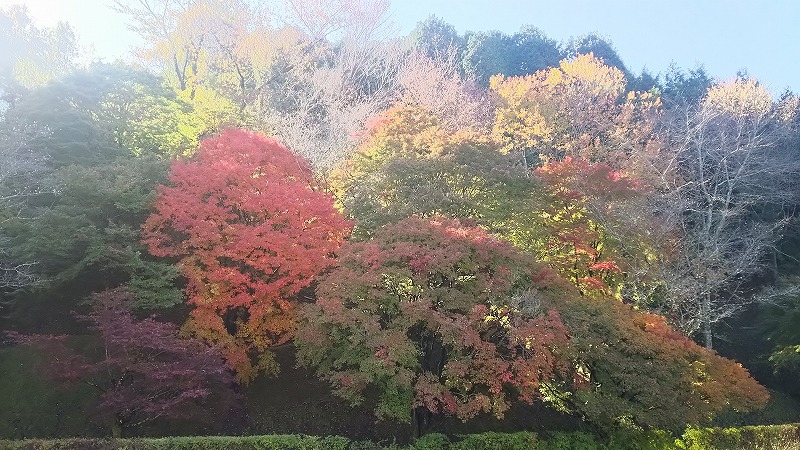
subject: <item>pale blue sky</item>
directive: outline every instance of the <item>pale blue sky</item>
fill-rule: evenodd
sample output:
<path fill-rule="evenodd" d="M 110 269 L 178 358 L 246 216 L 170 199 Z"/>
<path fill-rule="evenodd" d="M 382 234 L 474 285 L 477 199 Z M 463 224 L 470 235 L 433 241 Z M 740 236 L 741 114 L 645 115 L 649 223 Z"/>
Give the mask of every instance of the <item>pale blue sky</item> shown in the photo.
<path fill-rule="evenodd" d="M 560 41 L 591 32 L 598 32 L 612 40 L 624 62 L 636 73 L 646 66 L 653 74 L 665 70 L 672 61 L 683 67 L 692 68 L 702 62 L 711 76 L 730 79 L 739 69 L 746 68 L 776 94 L 787 86 L 800 93 L 800 0 L 570 0 L 566 1 L 512 0 L 392 0 L 392 18 L 403 34 L 409 32 L 417 22 L 433 14 L 454 25 L 459 32 L 467 31 L 498 30 L 511 33 L 526 24 L 538 27 L 550 37 Z M 111 0 L 0 0 L 0 7 L 16 3 L 26 3 L 33 15 L 44 24 L 51 24 L 58 20 L 65 20 L 73 24 L 85 44 L 92 44 L 97 55 L 111 59 L 124 55 L 137 41 L 126 28 L 124 19 L 107 7 Z"/>

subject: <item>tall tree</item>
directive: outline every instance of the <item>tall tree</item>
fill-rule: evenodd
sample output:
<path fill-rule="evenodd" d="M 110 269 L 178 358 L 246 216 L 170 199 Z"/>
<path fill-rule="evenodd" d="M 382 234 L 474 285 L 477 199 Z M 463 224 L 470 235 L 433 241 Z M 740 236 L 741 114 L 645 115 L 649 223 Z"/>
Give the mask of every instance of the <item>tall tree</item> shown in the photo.
<path fill-rule="evenodd" d="M 433 60 L 449 58 L 453 53 L 460 62 L 461 55 L 464 50 L 465 44 L 465 40 L 452 25 L 447 23 L 442 19 L 433 15 L 422 21 L 417 23 L 416 27 L 409 36 L 413 44 L 414 48 L 421 52 L 429 58 Z"/>
<path fill-rule="evenodd" d="M 612 42 L 605 37 L 594 33 L 586 34 L 588 35 L 570 39 L 566 46 L 566 57 L 570 58 L 574 58 L 580 55 L 592 54 L 603 62 L 607 66 L 616 68 L 622 72 L 627 80 L 633 80 L 633 75 L 627 68 L 618 54 Z"/>
<path fill-rule="evenodd" d="M 510 68 L 510 55 L 513 44 L 511 37 L 498 31 L 478 32 L 467 33 L 465 37 L 466 43 L 462 61 L 464 72 L 467 76 L 473 78 L 482 86 L 487 86 L 491 76 L 508 72 Z"/>
<path fill-rule="evenodd" d="M 535 73 L 537 71 L 557 66 L 563 57 L 562 52 L 555 40 L 548 38 L 540 29 L 527 25 L 511 36 L 513 44 L 510 56 L 510 71 L 503 74 L 507 76 L 521 76 Z"/>
<path fill-rule="evenodd" d="M 661 84 L 662 97 L 668 106 L 676 105 L 681 106 L 697 104 L 705 95 L 710 87 L 714 84 L 714 80 L 708 75 L 702 66 L 686 71 L 673 64 L 669 67 L 667 71 L 663 74 L 664 78 Z"/>
<path fill-rule="evenodd" d="M 556 42 L 548 38 L 537 28 L 526 26 L 519 31 L 511 35 L 495 31 L 487 32 L 468 33 L 465 37 L 466 41 L 462 62 L 464 71 L 467 76 L 473 78 L 482 86 L 487 86 L 491 77 L 498 74 L 506 76 L 522 76 L 534 73 L 557 65 L 562 56 L 560 49 Z"/>
<path fill-rule="evenodd" d="M 334 208 L 332 198 L 318 190 L 308 164 L 276 141 L 240 130 L 229 129 L 218 137 L 204 140 L 193 159 L 173 162 L 168 185 L 160 188 L 153 213 L 144 224 L 143 240 L 154 256 L 180 258 L 180 270 L 187 280 L 186 292 L 193 310 L 186 328 L 192 333 L 224 348 L 229 362 L 236 369 L 241 380 L 249 381 L 261 370 L 278 371 L 268 347 L 287 342 L 294 330 L 295 304 L 291 299 L 312 283 L 315 275 L 333 265 L 333 255 L 348 232 L 350 226 Z M 258 355 L 255 365 L 250 361 L 252 352 Z"/>
<path fill-rule="evenodd" d="M 130 17 L 133 21 L 132 28 L 152 46 L 143 53 L 145 57 L 163 64 L 169 68 L 168 72 L 180 90 L 193 90 L 196 83 L 201 83 L 208 63 L 206 59 L 207 49 L 217 43 L 228 42 L 237 37 L 236 35 L 246 23 L 246 18 L 237 15 L 243 7 L 243 3 L 230 4 L 228 8 L 220 8 L 220 4 L 213 0 L 116 0 L 115 5 L 116 9 Z"/>
<path fill-rule="evenodd" d="M 672 320 L 688 333 L 700 333 L 707 348 L 713 347 L 714 326 L 737 313 L 754 298 L 749 282 L 766 267 L 765 255 L 780 237 L 789 214 L 784 206 L 795 202 L 796 193 L 790 183 L 794 174 L 799 170 L 797 156 L 786 144 L 796 121 L 798 98 L 790 95 L 775 103 L 767 90 L 754 79 L 738 79 L 712 86 L 698 105 L 682 107 L 671 112 L 668 132 L 670 146 L 676 150 L 667 168 L 673 171 L 666 186 L 662 216 L 671 218 L 682 235 L 670 284 L 674 292 L 669 312 Z"/>

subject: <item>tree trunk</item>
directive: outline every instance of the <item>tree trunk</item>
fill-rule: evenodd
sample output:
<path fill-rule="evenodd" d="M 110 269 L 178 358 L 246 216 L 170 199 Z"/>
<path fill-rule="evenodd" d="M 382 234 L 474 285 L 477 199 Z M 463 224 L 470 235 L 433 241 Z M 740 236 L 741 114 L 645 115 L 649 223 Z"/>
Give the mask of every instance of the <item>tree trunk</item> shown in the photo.
<path fill-rule="evenodd" d="M 427 429 L 430 424 L 433 414 L 425 408 L 418 407 L 413 409 L 412 413 L 413 421 L 413 439 L 415 440 L 419 438 L 424 435 Z"/>
<path fill-rule="evenodd" d="M 443 370 L 446 354 L 446 350 L 442 342 L 433 335 L 429 335 L 425 342 L 424 349 L 420 362 L 423 371 L 432 373 L 440 377 Z M 426 432 L 432 421 L 434 416 L 432 412 L 423 407 L 412 408 L 413 428 L 412 432 L 414 440 L 420 437 Z"/>
<path fill-rule="evenodd" d="M 123 429 L 122 425 L 122 421 L 119 417 L 115 415 L 112 420 L 111 428 L 112 434 L 112 438 L 121 438 Z"/>
<path fill-rule="evenodd" d="M 710 350 L 713 349 L 713 338 L 711 324 L 711 293 L 707 292 L 703 298 L 702 309 L 703 335 L 704 335 L 705 347 Z"/>

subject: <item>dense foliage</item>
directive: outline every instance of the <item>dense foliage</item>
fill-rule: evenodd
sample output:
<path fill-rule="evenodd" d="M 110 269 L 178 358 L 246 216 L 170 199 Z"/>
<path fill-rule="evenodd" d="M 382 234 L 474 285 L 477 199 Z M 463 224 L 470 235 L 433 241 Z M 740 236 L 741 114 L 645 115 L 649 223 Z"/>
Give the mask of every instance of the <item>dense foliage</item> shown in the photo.
<path fill-rule="evenodd" d="M 70 26 L 38 27 L 23 8 L 0 9 L 0 105 L 0 348 L 4 373 L 0 375 L 2 433 L 97 435 L 97 417 L 132 435 L 240 430 L 260 432 L 316 430 L 390 440 L 436 432 L 593 429 L 618 448 L 637 432 L 655 449 L 691 425 L 772 422 L 798 417 L 800 250 L 796 220 L 800 188 L 800 98 L 789 91 L 777 97 L 745 72 L 727 81 L 713 79 L 701 68 L 634 75 L 608 39 L 591 34 L 558 43 L 530 25 L 510 34 L 497 31 L 460 32 L 436 16 L 420 23 L 407 39 L 394 39 L 384 22 L 388 0 L 290 1 L 280 10 L 269 2 L 201 0 L 117 0 L 113 7 L 129 17 L 144 46 L 138 54 L 149 71 L 121 64 L 83 64 Z M 484 435 L 457 440 L 434 433 L 417 441 L 421 448 L 596 447 L 589 433 L 554 434 L 546 443 L 529 433 Z M 747 433 L 693 430 L 672 446 L 698 448 L 718 442 L 762 442 Z M 263 445 L 348 447 L 347 438 L 284 438 Z M 326 416 L 351 414 L 358 418 L 342 432 Z M 19 390 L 37 390 L 28 405 Z M 100 388 L 89 394 L 78 382 Z"/>
<path fill-rule="evenodd" d="M 170 174 L 170 186 L 161 187 L 155 203 L 155 212 L 145 221 L 143 239 L 152 254 L 163 257 L 178 257 L 181 272 L 187 280 L 186 293 L 193 308 L 187 327 L 189 332 L 224 347 L 229 363 L 237 369 L 241 380 L 249 380 L 260 370 L 277 371 L 267 350 L 269 346 L 286 342 L 294 328 L 295 305 L 290 299 L 312 283 L 314 275 L 333 265 L 332 256 L 347 233 L 349 225 L 334 208 L 328 195 L 313 189 L 311 171 L 303 161 L 275 141 L 239 130 L 227 130 L 218 137 L 205 140 L 191 160 L 173 162 Z M 255 367 L 250 362 L 250 351 L 259 352 Z"/>
<path fill-rule="evenodd" d="M 303 324 L 296 337 L 299 362 L 315 366 L 342 396 L 360 403 L 365 389 L 374 385 L 380 392 L 376 415 L 410 421 L 414 407 L 432 413 L 452 414 L 466 420 L 480 413 L 491 413 L 501 418 L 514 398 L 530 402 L 540 397 L 540 385 L 556 376 L 569 377 L 570 368 L 557 358 L 558 351 L 566 346 L 567 336 L 557 312 L 536 308 L 537 289 L 546 287 L 535 282 L 547 277 L 546 269 L 526 260 L 511 247 L 494 239 L 479 228 L 469 228 L 453 220 L 411 218 L 381 228 L 372 240 L 343 247 L 339 266 L 320 282 L 316 304 L 303 309 Z"/>

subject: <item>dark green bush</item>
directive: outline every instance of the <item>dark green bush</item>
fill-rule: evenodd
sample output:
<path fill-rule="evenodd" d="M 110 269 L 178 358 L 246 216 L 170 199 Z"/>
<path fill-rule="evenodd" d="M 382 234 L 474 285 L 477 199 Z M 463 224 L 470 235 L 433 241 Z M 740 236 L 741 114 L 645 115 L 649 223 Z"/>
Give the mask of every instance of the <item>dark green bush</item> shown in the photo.
<path fill-rule="evenodd" d="M 645 430 L 634 428 L 623 427 L 618 429 L 611 433 L 605 448 L 609 450 L 671 450 L 676 448 L 675 439 L 672 434 L 666 431 L 658 430 Z"/>
<path fill-rule="evenodd" d="M 413 450 L 438 450 L 451 448 L 449 439 L 446 435 L 438 433 L 430 433 L 419 438 L 413 445 Z"/>

